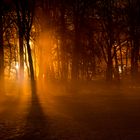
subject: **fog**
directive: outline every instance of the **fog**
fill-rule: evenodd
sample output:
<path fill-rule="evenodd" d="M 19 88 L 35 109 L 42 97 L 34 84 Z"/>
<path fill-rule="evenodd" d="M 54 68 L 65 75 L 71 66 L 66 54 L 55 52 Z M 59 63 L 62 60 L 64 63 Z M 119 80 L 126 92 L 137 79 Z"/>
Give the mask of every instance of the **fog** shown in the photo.
<path fill-rule="evenodd" d="M 56 139 L 59 140 L 63 139 L 74 140 L 96 139 L 109 140 L 115 139 L 119 140 L 126 139 L 135 139 L 135 140 L 140 138 L 140 131 L 139 129 L 140 123 L 139 119 L 140 115 L 139 111 L 140 99 L 140 87 L 135 85 L 125 84 L 122 83 L 118 84 L 109 84 L 104 81 L 98 80 L 100 81 L 74 82 L 63 82 L 57 81 L 49 82 L 42 80 L 36 81 L 36 92 L 33 93 L 30 86 L 30 81 L 26 81 L 22 83 L 18 81 L 6 81 L 1 91 L 0 108 L 0 138 L 3 139 L 43 139 L 52 140 Z"/>
<path fill-rule="evenodd" d="M 140 114 L 139 110 L 140 102 L 140 44 L 139 40 L 140 30 L 140 4 L 138 0 L 103 0 L 67 0 L 43 0 L 39 1 L 33 0 L 0 0 L 0 94 L 0 140 L 140 140 L 140 120 Z"/>

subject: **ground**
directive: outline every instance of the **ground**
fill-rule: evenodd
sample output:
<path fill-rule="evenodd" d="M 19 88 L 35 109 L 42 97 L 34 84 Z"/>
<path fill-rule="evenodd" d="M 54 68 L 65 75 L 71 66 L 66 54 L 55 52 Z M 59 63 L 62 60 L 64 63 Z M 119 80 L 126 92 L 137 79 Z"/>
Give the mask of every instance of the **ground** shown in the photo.
<path fill-rule="evenodd" d="M 139 86 L 125 85 L 126 86 L 118 85 L 112 85 L 90 83 L 86 83 L 74 84 L 74 86 L 69 84 L 68 85 L 55 83 L 54 85 L 40 82 L 38 87 L 37 92 L 32 95 L 29 87 L 29 83 L 23 84 L 22 87 L 19 83 L 7 82 L 1 91 L 0 90 L 1 95 L 0 104 L 0 140 L 67 140 L 140 140 L 140 110 L 139 112 L 140 104 L 140 90 Z"/>

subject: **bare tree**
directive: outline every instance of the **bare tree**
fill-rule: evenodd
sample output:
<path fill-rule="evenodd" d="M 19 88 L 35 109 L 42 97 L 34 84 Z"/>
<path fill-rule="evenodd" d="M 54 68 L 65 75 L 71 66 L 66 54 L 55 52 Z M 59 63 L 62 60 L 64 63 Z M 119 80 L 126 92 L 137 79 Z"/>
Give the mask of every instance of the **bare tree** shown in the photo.
<path fill-rule="evenodd" d="M 128 16 L 128 23 L 129 31 L 131 42 L 131 75 L 133 79 L 137 79 L 138 72 L 138 68 L 139 54 L 140 46 L 139 42 L 140 28 L 140 2 L 137 0 L 131 1 L 133 0 L 128 0 L 128 10 L 127 8 L 128 14 L 127 12 Z"/>
<path fill-rule="evenodd" d="M 20 55 L 20 80 L 22 81 L 24 78 L 24 44 L 25 28 L 25 23 L 26 15 L 25 11 L 26 13 L 25 8 L 26 6 L 24 1 L 22 1 L 14 0 L 15 8 L 16 9 L 17 21 L 18 32 L 19 40 L 19 47 L 20 53 L 19 51 Z"/>
<path fill-rule="evenodd" d="M 3 80 L 4 76 L 4 54 L 3 39 L 3 32 L 4 34 L 3 27 L 3 20 L 4 8 L 3 10 L 4 6 L 3 8 L 4 3 L 3 0 L 1 0 L 0 3 L 0 80 Z"/>

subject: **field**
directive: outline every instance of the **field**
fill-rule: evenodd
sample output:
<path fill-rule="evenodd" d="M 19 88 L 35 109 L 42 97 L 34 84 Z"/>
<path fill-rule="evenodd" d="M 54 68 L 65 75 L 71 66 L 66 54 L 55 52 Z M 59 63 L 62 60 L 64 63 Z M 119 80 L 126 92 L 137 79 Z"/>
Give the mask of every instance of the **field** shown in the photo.
<path fill-rule="evenodd" d="M 39 82 L 36 92 L 32 94 L 29 87 L 30 83 L 23 84 L 22 87 L 19 83 L 7 82 L 5 88 L 1 89 L 0 110 L 0 139 L 3 140 L 66 140 L 139 140 L 140 138 L 140 87 L 128 84 L 129 85 L 124 85 L 120 83 L 119 85 L 112 84 L 107 84 L 104 82 L 95 82 L 67 84 L 57 83 L 53 84 L 43 83 Z"/>

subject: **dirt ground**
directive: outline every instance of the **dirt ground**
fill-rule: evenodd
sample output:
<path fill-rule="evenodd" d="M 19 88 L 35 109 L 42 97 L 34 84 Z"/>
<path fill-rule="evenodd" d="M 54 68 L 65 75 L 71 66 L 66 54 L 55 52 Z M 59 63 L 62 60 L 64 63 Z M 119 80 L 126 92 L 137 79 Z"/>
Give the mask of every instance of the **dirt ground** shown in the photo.
<path fill-rule="evenodd" d="M 0 92 L 1 93 L 0 106 L 0 140 L 140 140 L 140 86 L 130 86 L 132 85 L 123 86 L 119 85 L 119 86 L 100 84 L 92 84 L 94 83 L 71 85 L 58 84 L 51 85 L 53 84 L 40 83 L 37 89 L 38 89 L 36 93 L 32 95 L 29 86 L 29 82 L 21 86 L 17 83 L 13 83 L 9 82 L 5 86 Z"/>

